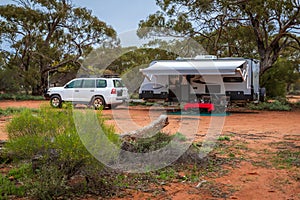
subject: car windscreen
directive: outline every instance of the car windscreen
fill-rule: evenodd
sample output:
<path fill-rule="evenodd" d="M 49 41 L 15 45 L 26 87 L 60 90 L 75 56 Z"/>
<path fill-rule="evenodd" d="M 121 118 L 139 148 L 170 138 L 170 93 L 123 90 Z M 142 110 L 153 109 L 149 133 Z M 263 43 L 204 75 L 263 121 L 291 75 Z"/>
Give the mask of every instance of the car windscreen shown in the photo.
<path fill-rule="evenodd" d="M 71 82 L 64 87 L 66 88 L 81 88 L 81 86 L 82 80 L 75 80 Z"/>

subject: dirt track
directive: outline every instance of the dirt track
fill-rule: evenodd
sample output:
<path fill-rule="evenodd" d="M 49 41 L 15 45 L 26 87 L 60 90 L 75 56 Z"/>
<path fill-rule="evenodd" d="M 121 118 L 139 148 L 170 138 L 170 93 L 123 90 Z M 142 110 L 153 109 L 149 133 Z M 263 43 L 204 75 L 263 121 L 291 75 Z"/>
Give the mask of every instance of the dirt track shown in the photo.
<path fill-rule="evenodd" d="M 225 166 L 227 174 L 213 178 L 202 177 L 207 181 L 215 183 L 214 188 L 217 186 L 218 190 L 225 191 L 231 194 L 229 199 L 295 199 L 300 199 L 300 170 L 299 165 L 281 169 L 274 166 L 271 162 L 277 152 L 283 150 L 300 151 L 300 111 L 282 112 L 264 112 L 246 113 L 234 113 L 226 117 L 192 116 L 184 116 L 184 119 L 177 115 L 169 115 L 169 125 L 163 130 L 170 133 L 175 133 L 183 129 L 188 130 L 187 133 L 197 131 L 193 135 L 195 141 L 203 141 L 207 132 L 208 128 L 222 128 L 222 135 L 230 136 L 230 142 L 227 143 L 231 148 L 229 153 L 242 157 L 242 161 L 235 166 Z M 118 132 L 124 132 L 128 131 L 128 116 L 133 122 L 132 129 L 144 126 L 161 114 L 161 110 L 156 108 L 132 107 L 129 111 L 121 108 L 114 110 L 104 110 L 103 114 L 108 119 L 107 123 L 115 125 Z M 212 197 L 202 193 L 195 187 L 198 183 L 172 183 L 164 187 L 164 193 L 155 197 L 151 194 L 134 191 L 132 195 L 134 199 L 204 199 Z M 5 101 L 0 101 L 0 108 L 13 107 L 24 107 L 37 108 L 42 104 L 48 104 L 44 101 L 23 101 L 19 102 Z M 7 139 L 7 135 L 5 129 L 5 124 L 9 121 L 9 117 L 2 117 L 0 120 L 0 140 Z M 214 199 L 224 199 L 217 195 Z M 211 122 L 215 120 L 217 120 L 214 125 Z"/>

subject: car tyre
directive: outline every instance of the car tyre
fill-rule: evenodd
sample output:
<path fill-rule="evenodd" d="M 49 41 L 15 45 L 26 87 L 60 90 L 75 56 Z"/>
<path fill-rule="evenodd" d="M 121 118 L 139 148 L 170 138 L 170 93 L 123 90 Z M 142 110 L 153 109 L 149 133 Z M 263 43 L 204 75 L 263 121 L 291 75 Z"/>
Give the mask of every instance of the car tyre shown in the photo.
<path fill-rule="evenodd" d="M 103 97 L 97 96 L 98 97 L 94 97 L 92 101 L 92 105 L 96 111 L 97 110 L 105 107 L 105 99 L 104 101 Z"/>
<path fill-rule="evenodd" d="M 60 96 L 58 95 L 53 95 L 52 97 L 51 95 L 50 101 L 50 105 L 55 108 L 61 108 L 62 106 L 62 101 Z"/>

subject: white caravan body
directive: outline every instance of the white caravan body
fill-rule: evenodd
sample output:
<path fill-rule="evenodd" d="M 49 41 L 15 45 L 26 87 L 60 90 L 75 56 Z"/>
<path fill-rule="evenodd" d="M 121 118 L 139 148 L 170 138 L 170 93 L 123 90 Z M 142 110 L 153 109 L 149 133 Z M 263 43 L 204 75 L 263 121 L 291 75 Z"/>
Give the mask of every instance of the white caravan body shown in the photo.
<path fill-rule="evenodd" d="M 259 61 L 253 59 L 237 58 L 222 58 L 210 57 L 206 57 L 202 59 L 198 57 L 195 59 L 166 60 L 153 61 L 147 68 L 141 70 L 145 78 L 139 90 L 139 97 L 143 99 L 165 99 L 169 101 L 198 102 L 203 101 L 203 98 L 214 96 L 225 96 L 231 100 L 229 101 L 257 101 L 265 95 L 260 92 L 259 83 Z"/>

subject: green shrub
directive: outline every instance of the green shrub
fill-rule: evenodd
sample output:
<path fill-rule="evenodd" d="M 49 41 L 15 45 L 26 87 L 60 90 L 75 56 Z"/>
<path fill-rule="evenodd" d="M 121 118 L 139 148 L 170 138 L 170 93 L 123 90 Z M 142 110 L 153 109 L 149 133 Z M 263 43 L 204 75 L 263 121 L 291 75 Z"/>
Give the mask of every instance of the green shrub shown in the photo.
<path fill-rule="evenodd" d="M 130 95 L 130 99 L 139 99 L 139 93 L 134 93 Z"/>
<path fill-rule="evenodd" d="M 287 104 L 283 102 L 276 100 L 272 102 L 262 102 L 258 104 L 253 104 L 253 103 L 248 105 L 249 108 L 253 110 L 261 110 L 278 111 L 290 111 L 291 109 L 290 105 Z"/>
<path fill-rule="evenodd" d="M 292 91 L 291 91 L 287 94 L 290 95 L 298 95 L 296 96 L 300 95 L 300 91 L 298 90 L 294 91 L 296 90 Z"/>
<path fill-rule="evenodd" d="M 228 136 L 221 136 L 217 139 L 220 141 L 230 141 L 230 137 Z"/>
<path fill-rule="evenodd" d="M 157 172 L 156 178 L 160 180 L 167 181 L 169 181 L 175 178 L 176 176 L 176 171 L 174 169 L 170 168 L 167 168 L 159 170 Z"/>
<path fill-rule="evenodd" d="M 297 102 L 292 104 L 293 107 L 299 109 L 300 109 L 300 101 Z"/>
<path fill-rule="evenodd" d="M 178 140 L 178 141 L 182 141 L 183 142 L 187 141 L 187 137 L 181 133 L 180 132 L 176 132 L 175 136 L 174 134 L 173 137 L 174 138 Z"/>
<path fill-rule="evenodd" d="M 7 127 L 9 138 L 13 139 L 16 138 L 23 136 L 32 136 L 40 134 L 42 132 L 43 132 L 44 127 L 43 126 L 43 119 L 35 115 L 33 115 L 32 111 L 28 109 L 23 110 L 18 117 L 12 119 L 11 123 L 9 123 Z"/>
<path fill-rule="evenodd" d="M 9 94 L 3 93 L 5 94 L 0 94 L 0 100 L 43 100 L 46 99 L 42 96 L 35 96 L 23 94 Z"/>
<path fill-rule="evenodd" d="M 98 110 L 96 116 L 94 111 L 72 110 L 69 108 L 59 110 L 46 107 L 36 112 L 27 109 L 22 111 L 20 114 L 14 117 L 8 126 L 9 134 L 9 140 L 5 145 L 4 151 L 4 156 L 16 162 L 19 161 L 32 163 L 32 167 L 34 174 L 26 182 L 28 195 L 34 198 L 41 198 L 46 199 L 59 197 L 60 195 L 67 196 L 69 192 L 74 193 L 81 192 L 75 190 L 68 185 L 72 177 L 77 174 L 83 174 L 91 180 L 100 171 L 105 167 L 97 161 L 88 151 L 85 145 L 89 142 L 90 148 L 96 151 L 99 149 L 99 145 L 103 145 L 103 137 L 109 140 L 115 145 L 120 145 L 119 136 L 115 134 L 114 128 L 104 124 L 104 119 Z M 86 134 L 78 135 L 78 124 L 74 123 L 74 113 L 78 117 L 79 123 L 91 122 L 92 118 L 98 121 L 101 128 L 90 126 L 83 126 Z M 106 152 L 108 160 L 116 156 L 114 152 Z M 86 187 L 80 187 L 84 191 Z M 94 179 L 91 183 L 96 184 Z"/>
<path fill-rule="evenodd" d="M 102 130 L 97 127 L 87 126 L 91 124 L 84 124 L 81 126 L 85 128 L 87 138 L 81 135 L 81 139 L 77 132 L 79 131 L 80 125 L 76 127 L 74 123 L 73 113 L 71 109 L 65 109 L 59 110 L 45 107 L 40 109 L 37 113 L 27 109 L 23 110 L 18 116 L 14 117 L 7 127 L 9 138 L 10 139 L 6 145 L 9 156 L 20 159 L 27 159 L 40 152 L 47 152 L 47 149 L 56 149 L 60 151 L 62 156 L 69 156 L 68 159 L 83 159 L 85 158 L 84 154 L 89 154 L 82 143 L 83 138 L 85 142 L 89 140 L 91 144 L 95 145 L 98 142 L 91 136 L 96 135 L 100 141 L 102 133 L 114 144 L 120 145 L 119 136 L 115 134 L 115 129 L 111 126 L 104 125 L 104 119 L 99 111 L 96 117 Z M 90 117 L 95 117 L 94 110 L 86 113 L 79 110 L 73 110 L 80 118 L 77 123 L 85 122 L 88 123 L 91 121 Z"/>
<path fill-rule="evenodd" d="M 109 126 L 104 124 L 104 119 L 98 111 L 96 116 L 94 110 L 87 110 L 84 112 L 74 112 L 74 119 L 76 123 L 77 130 L 81 140 L 85 147 L 87 147 L 89 152 L 97 158 L 102 160 L 104 163 L 108 163 L 116 159 L 118 155 L 120 150 L 121 142 L 119 135 L 115 134 L 115 130 L 113 126 Z"/>
<path fill-rule="evenodd" d="M 16 186 L 15 182 L 11 181 L 8 177 L 4 176 L 1 173 L 0 175 L 0 199 L 10 199 L 9 197 L 13 195 L 14 196 L 21 197 L 25 194 L 25 190 L 23 186 Z"/>
<path fill-rule="evenodd" d="M 8 141 L 5 145 L 5 149 L 4 154 L 3 156 L 10 160 L 17 160 L 30 159 L 34 157 L 34 156 L 48 145 L 48 141 L 44 138 L 36 135 L 35 136 L 29 135 L 31 136 L 25 136 L 18 138 L 13 139 Z"/>
<path fill-rule="evenodd" d="M 138 105 L 142 106 L 146 106 L 146 103 L 148 102 L 142 101 L 131 101 L 130 103 L 129 101 L 129 106 L 140 106 Z"/>
<path fill-rule="evenodd" d="M 0 107 L 0 116 L 9 116 L 14 114 L 19 113 L 25 110 L 27 108 L 19 108 L 9 107 L 5 109 L 1 109 Z M 36 112 L 36 111 L 35 109 L 31 109 L 31 110 Z"/>
<path fill-rule="evenodd" d="M 284 168 L 299 167 L 300 165 L 300 152 L 298 151 L 285 150 L 281 150 L 276 153 L 276 156 L 273 157 L 273 162 L 276 167 L 280 168 Z"/>
<path fill-rule="evenodd" d="M 49 166 L 44 165 L 40 170 L 33 178 L 32 176 L 32 180 L 27 180 L 31 182 L 29 182 L 29 186 L 27 190 L 27 195 L 32 197 L 36 199 L 54 199 L 60 196 L 65 195 L 68 189 L 67 186 L 67 181 L 65 176 L 63 172 L 56 166 L 51 165 Z"/>
<path fill-rule="evenodd" d="M 261 86 L 266 88 L 267 93 L 266 93 L 268 97 L 279 97 L 277 96 L 285 97 L 286 95 L 287 86 L 296 83 L 299 79 L 299 75 L 300 77 L 298 70 L 299 66 L 297 62 L 298 61 L 292 61 L 285 58 L 279 58 L 276 62 L 273 67 L 263 73 L 260 79 L 260 84 Z"/>
<path fill-rule="evenodd" d="M 24 136 L 51 136 L 55 135 L 71 130 L 75 130 L 75 127 L 73 123 L 72 113 L 71 109 L 67 109 L 60 111 L 54 110 L 48 107 L 42 107 L 38 112 L 34 112 L 29 109 L 25 109 L 17 116 L 12 119 L 11 123 L 9 123 L 7 127 L 9 138 L 12 139 L 18 138 Z"/>
<path fill-rule="evenodd" d="M 160 132 L 155 135 L 151 137 L 147 138 L 139 138 L 133 141 L 125 142 L 125 143 L 122 148 L 127 151 L 138 153 L 145 153 L 155 151 L 164 147 L 167 145 L 174 139 L 177 141 L 182 141 L 180 142 L 186 141 L 186 137 L 180 133 L 176 133 L 175 135 L 169 135 L 165 133 Z"/>
<path fill-rule="evenodd" d="M 10 195 L 11 196 L 21 197 L 24 196 L 27 186 L 24 182 L 28 177 L 32 175 L 31 169 L 31 165 L 27 164 L 23 164 L 15 168 L 11 169 L 5 177 L 1 173 L 0 176 L 0 199 L 10 199 Z M 18 183 L 21 182 L 24 184 L 15 184 Z"/>

